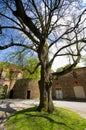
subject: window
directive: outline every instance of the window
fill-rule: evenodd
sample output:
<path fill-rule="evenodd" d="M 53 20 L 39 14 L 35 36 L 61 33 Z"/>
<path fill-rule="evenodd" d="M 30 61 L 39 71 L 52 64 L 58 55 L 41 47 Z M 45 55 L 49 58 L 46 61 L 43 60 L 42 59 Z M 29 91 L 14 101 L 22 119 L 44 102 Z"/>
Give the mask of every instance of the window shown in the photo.
<path fill-rule="evenodd" d="M 61 88 L 57 88 L 55 92 L 55 95 L 56 99 L 63 99 L 62 89 Z"/>

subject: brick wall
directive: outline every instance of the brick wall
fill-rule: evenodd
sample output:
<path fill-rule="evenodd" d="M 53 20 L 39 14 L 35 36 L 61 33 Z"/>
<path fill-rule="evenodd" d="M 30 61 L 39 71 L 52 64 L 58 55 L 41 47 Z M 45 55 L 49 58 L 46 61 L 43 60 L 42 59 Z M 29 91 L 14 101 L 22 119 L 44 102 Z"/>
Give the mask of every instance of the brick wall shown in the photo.
<path fill-rule="evenodd" d="M 56 93 L 57 91 L 57 96 L 61 94 L 62 91 L 62 99 L 77 99 L 77 97 L 78 99 L 77 92 L 79 96 L 80 94 L 82 99 L 83 98 L 86 99 L 86 67 L 82 68 L 80 68 L 76 69 L 65 75 L 58 78 L 58 80 L 55 80 L 53 84 L 52 93 L 54 99 L 56 99 Z M 39 98 L 39 93 L 38 80 L 36 79 L 22 79 L 16 80 L 18 79 L 12 79 L 8 81 L 6 79 L 6 81 L 2 79 L 0 81 L 1 84 L 0 85 L 2 88 L 3 84 L 6 85 L 10 86 L 9 87 L 9 91 L 13 90 L 12 91 L 12 95 L 10 95 L 14 98 L 21 98 L 25 99 L 29 98 L 32 99 Z M 73 87 L 77 87 L 77 91 L 75 88 Z M 81 90 L 83 91 L 81 95 Z M 82 89 L 80 88 L 81 86 L 82 88 Z M 83 95 L 84 92 L 84 97 Z M 0 89 L 1 91 L 1 87 Z"/>
<path fill-rule="evenodd" d="M 64 99 L 77 99 L 76 94 L 78 91 L 78 94 L 80 94 L 82 93 L 78 90 L 81 86 L 84 92 L 84 95 L 85 95 L 84 99 L 86 99 L 86 68 L 84 67 L 85 68 L 80 68 L 76 69 L 69 73 L 65 75 L 58 78 L 58 80 L 55 80 L 53 84 L 52 95 L 53 93 L 53 97 L 55 100 L 56 96 L 55 93 L 56 89 L 60 89 L 59 88 L 62 90 L 63 98 Z M 77 92 L 75 94 L 74 87 L 76 87 L 77 86 L 78 87 L 77 90 Z M 84 96 L 81 97 L 80 96 L 81 100 L 83 97 Z"/>
<path fill-rule="evenodd" d="M 38 80 L 36 79 L 20 79 L 22 80 L 17 80 L 17 81 L 14 86 L 13 89 L 13 98 L 18 98 L 27 99 L 28 97 L 27 96 L 29 90 L 30 93 L 30 97 L 29 98 L 32 99 L 39 98 L 39 93 Z"/>

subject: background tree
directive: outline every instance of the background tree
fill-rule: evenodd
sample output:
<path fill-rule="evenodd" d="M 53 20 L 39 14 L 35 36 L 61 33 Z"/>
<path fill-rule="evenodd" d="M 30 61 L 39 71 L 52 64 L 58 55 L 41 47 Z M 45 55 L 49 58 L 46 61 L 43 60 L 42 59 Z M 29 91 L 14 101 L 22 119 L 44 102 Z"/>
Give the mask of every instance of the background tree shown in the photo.
<path fill-rule="evenodd" d="M 70 64 L 66 65 L 62 67 L 56 69 L 58 70 L 55 71 L 59 72 L 63 71 L 64 67 L 66 70 L 66 66 L 68 69 L 68 66 L 72 65 Z M 81 67 L 77 65 L 74 67 L 74 69 L 79 68 Z"/>
<path fill-rule="evenodd" d="M 22 69 L 23 71 L 23 77 L 26 78 L 40 78 L 40 68 L 38 66 L 36 70 L 35 67 L 37 66 L 38 62 L 37 58 L 33 57 L 30 57 L 32 58 L 28 58 L 30 59 L 28 60 L 26 65 L 24 65 Z M 34 70 L 35 70 L 35 71 L 34 72 Z"/>
<path fill-rule="evenodd" d="M 40 75 L 41 75 L 39 83 L 40 97 L 40 102 L 38 108 L 39 111 L 44 111 L 53 112 L 54 109 L 52 99 L 52 85 L 54 78 L 62 75 L 67 73 L 73 69 L 79 61 L 81 57 L 81 52 L 85 46 L 86 40 L 86 29 L 85 25 L 86 19 L 85 15 L 86 11 L 83 1 L 71 0 L 24 0 L 1 0 L 0 3 L 0 28 L 1 32 L 0 41 L 1 46 L 0 47 L 1 50 L 11 47 L 16 46 L 22 47 L 28 49 L 28 52 L 34 52 L 38 57 L 39 62 L 37 66 L 34 68 L 37 68 L 40 64 L 40 70 L 41 68 Z M 51 68 L 54 61 L 56 57 L 60 57 L 61 56 L 69 56 L 69 59 L 71 59 L 71 64 L 60 72 L 59 73 L 57 72 L 51 73 Z M 24 42 L 20 42 L 21 38 L 25 38 Z M 18 38 L 19 35 L 20 38 Z M 81 6 L 79 5 L 82 4 Z M 4 22 L 1 21 L 3 20 Z M 57 63 L 58 64 L 59 60 Z"/>
<path fill-rule="evenodd" d="M 20 49 L 17 50 L 13 52 L 9 53 L 7 61 L 8 61 L 13 64 L 15 64 L 17 68 L 21 69 L 23 72 L 23 78 L 40 78 L 40 67 L 34 68 L 36 67 L 38 63 L 38 59 L 35 57 L 34 56 L 28 57 L 26 49 L 24 50 L 22 49 L 18 50 Z"/>

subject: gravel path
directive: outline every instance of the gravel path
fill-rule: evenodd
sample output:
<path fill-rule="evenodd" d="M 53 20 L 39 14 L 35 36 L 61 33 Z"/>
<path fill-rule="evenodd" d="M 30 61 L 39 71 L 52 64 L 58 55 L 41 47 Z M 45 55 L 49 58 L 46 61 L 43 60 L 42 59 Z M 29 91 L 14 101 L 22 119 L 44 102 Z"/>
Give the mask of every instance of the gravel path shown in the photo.
<path fill-rule="evenodd" d="M 5 130 L 4 126 L 3 125 L 4 122 L 10 114 L 15 113 L 17 111 L 30 107 L 37 105 L 38 105 L 38 101 L 36 100 L 11 100 L 7 99 L 9 100 L 0 100 L 0 130 Z M 86 102 L 79 102 L 65 101 L 54 101 L 54 105 L 59 107 L 63 107 L 68 109 L 72 109 L 71 110 L 76 112 L 82 116 L 82 117 L 86 118 Z"/>

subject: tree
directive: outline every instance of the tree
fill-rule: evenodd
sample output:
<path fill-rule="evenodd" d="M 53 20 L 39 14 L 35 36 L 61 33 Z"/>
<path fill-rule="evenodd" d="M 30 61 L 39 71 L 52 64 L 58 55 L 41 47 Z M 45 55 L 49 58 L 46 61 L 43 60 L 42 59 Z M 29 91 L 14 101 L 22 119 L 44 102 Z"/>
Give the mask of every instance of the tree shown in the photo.
<path fill-rule="evenodd" d="M 34 57 L 30 57 L 29 59 L 27 59 L 27 64 L 23 66 L 22 70 L 23 70 L 23 76 L 24 78 L 40 78 L 40 68 L 38 67 L 36 69 L 35 68 L 37 66 L 38 62 L 37 58 Z M 35 71 L 34 70 L 35 70 Z M 32 73 L 32 74 L 31 73 Z"/>
<path fill-rule="evenodd" d="M 62 67 L 56 69 L 58 70 L 55 71 L 59 72 L 63 71 L 64 67 L 66 69 L 67 67 L 68 69 L 68 66 L 72 65 L 70 64 L 66 65 Z M 74 68 L 80 68 L 80 67 L 76 65 Z"/>
<path fill-rule="evenodd" d="M 19 51 L 19 49 L 13 52 L 13 51 L 8 54 L 8 58 L 7 61 L 15 65 L 17 65 L 15 66 L 23 71 L 23 78 L 40 78 L 40 67 L 37 67 L 35 70 L 35 66 L 36 67 L 38 63 L 38 59 L 36 57 L 32 56 L 29 57 L 27 54 L 27 53 L 26 49 L 22 49 L 22 47 Z"/>
<path fill-rule="evenodd" d="M 75 0 L 23 0 L 1 0 L 0 3 L 0 12 L 1 20 L 3 19 L 4 23 L 0 22 L 0 29 L 2 33 L 1 34 L 0 40 L 1 44 L 0 49 L 2 50 L 10 47 L 17 46 L 25 48 L 29 51 L 27 52 L 33 52 L 38 56 L 39 62 L 35 68 L 36 69 L 40 64 L 40 70 L 41 68 L 40 74 L 41 76 L 39 82 L 40 98 L 40 102 L 38 108 L 39 111 L 44 111 L 53 112 L 54 108 L 52 100 L 52 86 L 53 80 L 59 76 L 60 76 L 67 73 L 73 69 L 79 61 L 81 57 L 81 52 L 85 46 L 86 40 L 86 29 L 85 25 L 86 19 L 85 15 L 86 11 L 84 4 L 80 6 L 82 2 Z M 51 73 L 51 68 L 54 61 L 56 57 L 60 57 L 61 56 L 69 56 L 69 62 L 71 58 L 71 65 L 65 68 L 60 72 L 57 72 Z M 19 42 L 22 37 L 23 39 L 24 37 L 24 42 Z M 20 38 L 19 38 L 17 37 L 19 34 Z M 51 50 L 53 54 L 51 56 Z M 50 54 L 51 58 L 48 58 Z M 5 37 L 7 35 L 9 38 Z M 55 49 L 53 51 L 53 48 L 57 48 Z"/>

